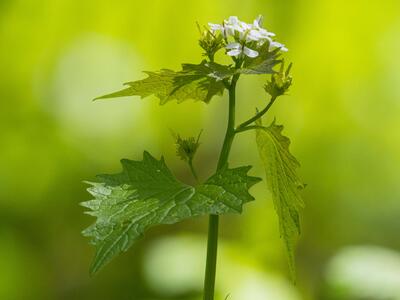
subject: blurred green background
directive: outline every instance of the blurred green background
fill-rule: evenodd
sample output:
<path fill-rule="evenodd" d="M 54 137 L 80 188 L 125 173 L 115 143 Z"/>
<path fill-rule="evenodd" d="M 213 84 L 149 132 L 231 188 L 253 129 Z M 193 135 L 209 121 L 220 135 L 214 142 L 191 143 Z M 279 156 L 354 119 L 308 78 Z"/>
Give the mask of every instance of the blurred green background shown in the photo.
<path fill-rule="evenodd" d="M 218 22 L 233 14 L 250 23 L 258 14 L 264 14 L 266 28 L 274 32 L 289 49 L 287 56 L 293 63 L 294 85 L 289 96 L 281 97 L 268 117 L 286 125 L 284 133 L 292 139 L 291 151 L 302 163 L 300 174 L 308 186 L 303 195 L 307 204 L 302 221 L 303 231 L 297 254 L 298 279 L 296 286 L 290 282 L 284 251 L 279 236 L 276 216 L 265 183 L 256 185 L 251 192 L 258 200 L 248 204 L 242 216 L 229 215 L 222 217 L 217 282 L 218 300 L 230 295 L 229 300 L 400 299 L 400 132 L 400 2 L 396 0 L 282 0 L 122 1 L 49 0 L 33 1 L 0 0 L 0 167 L 0 299 L 82 299 L 201 300 L 205 251 L 207 217 L 152 229 L 132 250 L 116 259 L 92 279 L 87 273 L 94 250 L 79 232 L 95 220 L 84 214 L 79 202 L 91 199 L 82 180 L 93 180 L 95 174 L 120 172 L 119 158 L 139 159 L 145 148 L 158 158 L 163 153 L 169 166 L 182 181 L 190 182 L 188 169 L 175 155 L 170 129 L 185 136 L 195 135 L 203 128 L 202 144 L 195 162 L 203 179 L 213 172 L 225 129 L 227 98 L 216 98 L 208 105 L 190 101 L 159 106 L 156 99 L 127 98 L 113 101 L 91 102 L 93 97 L 119 89 L 122 82 L 143 78 L 142 70 L 178 69 L 181 62 L 199 63 L 201 51 L 197 44 L 198 34 L 196 23 Z M 254 76 L 240 80 L 238 88 L 238 120 L 242 121 L 266 104 L 262 86 L 267 78 Z M 253 164 L 253 175 L 263 176 L 252 132 L 236 139 L 231 156 L 231 165 Z"/>

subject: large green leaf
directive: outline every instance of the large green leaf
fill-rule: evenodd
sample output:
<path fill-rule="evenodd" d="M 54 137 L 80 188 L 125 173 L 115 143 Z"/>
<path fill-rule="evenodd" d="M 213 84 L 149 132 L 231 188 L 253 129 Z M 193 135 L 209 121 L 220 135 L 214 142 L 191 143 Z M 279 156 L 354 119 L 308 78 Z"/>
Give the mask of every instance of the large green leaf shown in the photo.
<path fill-rule="evenodd" d="M 208 214 L 241 213 L 243 204 L 255 199 L 249 194 L 248 189 L 261 179 L 248 176 L 249 166 L 230 169 L 227 166 L 209 178 L 206 182 L 195 187 L 187 185 L 177 180 L 172 174 L 161 157 L 159 161 L 145 151 L 142 161 L 122 160 L 123 172 L 115 175 L 100 175 L 98 183 L 90 183 L 89 193 L 94 196 L 94 199 L 81 204 L 90 209 L 89 214 L 97 218 L 96 222 L 82 232 L 86 236 L 91 237 L 91 242 L 96 248 L 96 253 L 91 269 L 91 273 L 95 273 L 105 264 L 118 254 L 127 250 L 148 228 L 160 224 L 172 224 L 188 218 Z"/>
<path fill-rule="evenodd" d="M 230 66 L 220 65 L 216 63 L 203 61 L 201 64 L 182 64 L 182 70 L 177 72 L 167 69 L 163 69 L 157 72 L 144 72 L 149 76 L 141 80 L 125 83 L 128 87 L 122 90 L 96 98 L 101 99 L 130 96 L 139 96 L 142 98 L 153 95 L 160 99 L 160 105 L 176 99 L 178 103 L 190 99 L 198 101 L 209 102 L 214 95 L 222 95 L 225 87 L 223 80 L 233 75 L 234 71 Z"/>
<path fill-rule="evenodd" d="M 288 256 L 289 264 L 291 273 L 294 279 L 295 271 L 294 263 L 295 261 L 294 256 L 295 248 L 300 232 L 300 228 L 299 213 L 304 204 L 299 191 L 304 187 L 295 171 L 299 166 L 298 161 L 289 151 L 290 140 L 281 134 L 283 126 L 275 124 L 275 120 L 269 127 L 261 127 L 261 120 L 257 123 L 260 127 L 256 131 L 256 139 L 260 156 L 265 168 L 267 185 L 271 193 L 276 211 L 279 218 L 280 230 L 281 236 L 284 241 Z"/>

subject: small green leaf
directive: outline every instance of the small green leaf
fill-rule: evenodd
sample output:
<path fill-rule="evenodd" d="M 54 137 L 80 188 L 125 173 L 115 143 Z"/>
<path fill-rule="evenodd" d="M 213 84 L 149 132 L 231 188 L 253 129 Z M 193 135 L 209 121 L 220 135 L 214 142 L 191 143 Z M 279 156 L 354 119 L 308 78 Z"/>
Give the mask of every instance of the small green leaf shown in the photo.
<path fill-rule="evenodd" d="M 273 69 L 277 64 L 281 62 L 281 60 L 276 59 L 280 56 L 279 49 L 275 49 L 271 51 L 269 49 L 269 42 L 265 42 L 259 50 L 259 55 L 255 58 L 247 58 L 242 68 L 238 70 L 239 73 L 246 74 L 272 74 L 277 73 Z"/>
<path fill-rule="evenodd" d="M 261 120 L 256 123 L 260 128 L 256 130 L 256 140 L 260 156 L 266 171 L 266 179 L 268 187 L 272 195 L 274 204 L 279 220 L 281 237 L 284 241 L 288 256 L 289 265 L 292 277 L 295 278 L 295 261 L 294 257 L 295 249 L 300 232 L 300 224 L 299 217 L 300 209 L 305 206 L 300 195 L 300 190 L 304 188 L 296 173 L 296 169 L 299 167 L 299 163 L 289 151 L 290 140 L 281 134 L 283 127 L 282 125 L 276 125 L 275 121 L 268 127 L 262 127 Z"/>
<path fill-rule="evenodd" d="M 209 178 L 206 182 L 195 187 L 187 185 L 177 180 L 172 174 L 161 157 L 159 161 L 145 151 L 142 161 L 122 160 L 123 172 L 118 174 L 98 176 L 100 183 L 90 183 L 89 193 L 94 196 L 94 199 L 81 204 L 91 210 L 87 213 L 97 218 L 96 222 L 82 232 L 86 236 L 91 237 L 91 242 L 96 248 L 96 253 L 91 269 L 91 273 L 95 273 L 115 256 L 128 250 L 135 241 L 139 239 L 148 228 L 161 224 L 172 224 L 188 218 L 208 214 L 241 213 L 243 204 L 255 199 L 249 194 L 248 189 L 261 179 L 248 176 L 249 166 L 230 169 L 227 166 Z"/>
<path fill-rule="evenodd" d="M 157 72 L 144 72 L 149 76 L 141 80 L 125 83 L 128 87 L 122 90 L 96 98 L 95 100 L 119 97 L 132 96 L 139 96 L 143 98 L 153 95 L 160 99 L 160 104 L 164 104 L 175 99 L 178 103 L 190 99 L 197 101 L 209 102 L 214 95 L 222 95 L 225 88 L 223 80 L 233 75 L 234 71 L 231 67 L 220 65 L 216 63 L 203 61 L 201 64 L 183 64 L 181 71 L 177 72 L 167 69 L 163 69 Z"/>

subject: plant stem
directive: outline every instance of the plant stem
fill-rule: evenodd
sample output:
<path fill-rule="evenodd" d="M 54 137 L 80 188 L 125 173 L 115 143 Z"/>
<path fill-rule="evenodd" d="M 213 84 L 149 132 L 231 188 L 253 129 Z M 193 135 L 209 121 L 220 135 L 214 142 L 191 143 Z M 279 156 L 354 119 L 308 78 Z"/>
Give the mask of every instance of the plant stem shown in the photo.
<path fill-rule="evenodd" d="M 216 269 L 217 257 L 218 239 L 219 215 L 210 215 L 209 218 L 208 241 L 207 244 L 207 252 L 206 269 L 204 285 L 204 300 L 213 300 L 214 298 L 215 281 Z"/>
<path fill-rule="evenodd" d="M 265 126 L 255 125 L 250 125 L 242 128 L 238 128 L 235 132 L 235 133 L 239 133 L 250 130 L 257 129 L 263 129 L 267 128 Z"/>
<path fill-rule="evenodd" d="M 274 103 L 277 97 L 272 97 L 269 103 L 268 104 L 262 111 L 258 112 L 255 116 L 244 122 L 238 126 L 236 132 L 244 131 L 242 129 L 246 127 L 248 125 L 252 123 L 262 117 L 270 108 Z"/>
<path fill-rule="evenodd" d="M 217 257 L 218 239 L 219 215 L 209 215 L 209 227 L 208 234 L 207 255 L 204 286 L 204 300 L 214 300 L 215 281 Z M 217 170 L 219 170 L 227 164 L 228 158 L 235 134 L 235 119 L 236 85 L 239 75 L 234 75 L 229 87 L 229 110 L 228 123 L 224 141 L 217 166 Z"/>
<path fill-rule="evenodd" d="M 191 158 L 188 162 L 190 169 L 194 178 L 195 178 L 196 182 L 198 182 L 199 181 L 198 176 L 193 165 L 192 159 Z"/>
<path fill-rule="evenodd" d="M 220 170 L 227 163 L 230 151 L 235 134 L 235 116 L 236 94 L 236 84 L 239 77 L 237 74 L 232 79 L 229 89 L 229 108 L 228 123 L 226 132 L 222 148 L 217 166 L 217 170 Z"/>

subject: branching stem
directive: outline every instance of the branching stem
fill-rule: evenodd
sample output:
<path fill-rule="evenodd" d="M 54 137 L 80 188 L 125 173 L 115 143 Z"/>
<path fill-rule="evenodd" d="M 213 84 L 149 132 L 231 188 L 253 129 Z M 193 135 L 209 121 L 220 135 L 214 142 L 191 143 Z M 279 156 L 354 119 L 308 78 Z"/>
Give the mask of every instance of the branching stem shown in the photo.
<path fill-rule="evenodd" d="M 274 103 L 277 97 L 272 97 L 270 101 L 264 109 L 259 112 L 254 116 L 248 120 L 242 123 L 237 127 L 236 132 L 240 132 L 244 130 L 241 129 L 247 128 L 246 127 L 260 118 L 266 113 L 267 113 L 270 108 Z"/>
<path fill-rule="evenodd" d="M 238 129 L 240 128 L 236 129 L 235 133 L 237 134 L 238 133 L 244 132 L 250 130 L 259 129 L 263 129 L 267 128 L 265 126 L 255 125 L 250 125 L 245 127 Z"/>
<path fill-rule="evenodd" d="M 226 132 L 217 167 L 217 171 L 226 166 L 234 138 L 237 133 L 259 128 L 264 128 L 263 126 L 253 125 L 249 125 L 251 124 L 263 116 L 270 108 L 274 103 L 277 97 L 272 97 L 270 101 L 264 109 L 256 114 L 255 116 L 244 122 L 235 129 L 235 117 L 236 95 L 236 85 L 240 75 L 236 73 L 233 77 L 229 85 L 227 82 L 226 85 L 229 91 L 229 108 L 228 123 Z M 204 300 L 214 300 L 215 281 L 217 257 L 218 239 L 219 215 L 209 215 L 209 224 L 206 265 L 204 287 Z M 237 67 L 241 64 L 237 62 Z"/>

